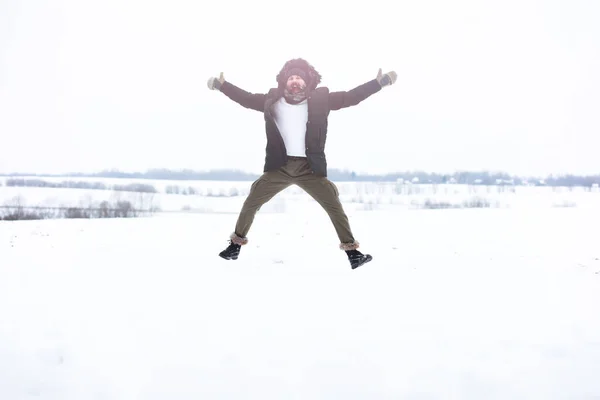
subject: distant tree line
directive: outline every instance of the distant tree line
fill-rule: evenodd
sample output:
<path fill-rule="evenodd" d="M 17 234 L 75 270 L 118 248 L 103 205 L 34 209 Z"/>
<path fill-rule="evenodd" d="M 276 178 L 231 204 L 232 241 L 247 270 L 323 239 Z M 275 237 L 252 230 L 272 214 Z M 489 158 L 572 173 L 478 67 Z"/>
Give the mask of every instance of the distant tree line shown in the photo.
<path fill-rule="evenodd" d="M 462 171 L 452 174 L 430 173 L 422 171 L 411 171 L 391 173 L 379 175 L 359 175 L 353 172 L 345 171 L 333 170 L 328 174 L 331 179 L 337 181 L 391 181 L 395 182 L 401 180 L 406 182 L 410 182 L 426 184 L 445 184 L 450 183 L 476 185 L 525 185 L 548 186 L 591 186 L 594 184 L 600 184 L 600 175 L 582 176 L 572 175 L 541 177 L 523 177 L 512 175 L 502 172 L 493 173 L 488 171 Z"/>
<path fill-rule="evenodd" d="M 572 174 L 556 176 L 538 177 L 522 177 L 500 172 L 478 171 L 460 171 L 452 174 L 430 173 L 422 171 L 409 171 L 384 174 L 359 174 L 354 171 L 331 168 L 328 172 L 328 176 L 331 180 L 339 182 L 350 181 L 364 182 L 368 181 L 393 182 L 400 180 L 417 183 L 426 183 L 439 184 L 450 183 L 480 185 L 522 185 L 526 184 L 552 186 L 591 186 L 595 184 L 600 184 L 600 175 L 576 175 Z M 156 169 L 152 169 L 145 172 L 126 172 L 115 170 L 107 170 L 95 173 L 73 173 L 57 175 L 45 174 L 28 174 L 16 173 L 0 175 L 15 177 L 22 176 L 116 178 L 164 180 L 204 180 L 227 181 L 252 181 L 258 178 L 259 174 L 227 169 L 206 171 Z M 45 182 L 43 185 L 59 185 L 53 187 L 76 187 L 101 189 L 106 184 L 98 182 L 82 182 L 70 181 L 68 182 L 55 183 Z M 131 184 L 139 187 L 134 188 L 130 185 L 111 187 L 115 190 L 144 191 L 153 189 L 149 184 L 146 188 L 139 186 L 141 184 Z M 32 180 L 28 180 L 26 185 L 33 186 Z M 174 192 L 175 188 L 170 188 L 170 192 Z M 42 185 L 42 181 L 37 184 Z"/>
<path fill-rule="evenodd" d="M 95 189 L 98 190 L 109 190 L 135 192 L 152 193 L 157 193 L 156 189 L 153 185 L 138 183 L 109 185 L 101 182 L 70 181 L 52 182 L 40 179 L 11 178 L 6 180 L 6 186 L 17 187 L 36 187 L 59 188 Z"/>
<path fill-rule="evenodd" d="M 255 180 L 260 175 L 241 171 L 224 169 L 222 170 L 200 171 L 195 171 L 187 169 L 180 170 L 158 169 L 151 169 L 144 172 L 125 172 L 117 170 L 106 170 L 95 173 L 79 173 L 57 174 L 32 174 L 22 173 L 0 174 L 0 176 L 37 176 L 50 177 L 111 178 L 143 179 L 162 180 L 207 180 L 230 181 L 240 181 Z"/>

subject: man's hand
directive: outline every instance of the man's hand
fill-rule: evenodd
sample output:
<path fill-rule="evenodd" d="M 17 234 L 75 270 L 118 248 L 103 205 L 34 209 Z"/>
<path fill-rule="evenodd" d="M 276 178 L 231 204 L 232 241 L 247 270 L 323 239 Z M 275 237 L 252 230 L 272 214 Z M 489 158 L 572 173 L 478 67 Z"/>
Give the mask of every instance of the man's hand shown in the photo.
<path fill-rule="evenodd" d="M 225 81 L 223 74 L 223 72 L 221 72 L 219 78 L 213 77 L 212 77 L 208 80 L 207 85 L 210 90 L 219 90 L 221 86 Z"/>
<path fill-rule="evenodd" d="M 378 71 L 377 78 L 376 78 L 380 85 L 383 87 L 391 85 L 395 83 L 397 78 L 397 75 L 395 71 L 391 71 L 384 74 L 382 74 L 382 70 L 381 67 Z"/>

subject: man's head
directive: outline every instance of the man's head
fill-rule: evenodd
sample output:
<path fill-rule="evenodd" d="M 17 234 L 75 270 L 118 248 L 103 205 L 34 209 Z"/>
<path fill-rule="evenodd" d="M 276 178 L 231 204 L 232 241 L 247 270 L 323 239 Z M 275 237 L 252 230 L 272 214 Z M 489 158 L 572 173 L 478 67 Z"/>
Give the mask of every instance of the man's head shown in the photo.
<path fill-rule="evenodd" d="M 314 90 L 321 80 L 321 76 L 306 60 L 299 58 L 287 61 L 282 68 L 276 78 L 279 88 L 286 89 L 291 92 L 303 86 L 308 90 Z"/>
<path fill-rule="evenodd" d="M 297 68 L 291 68 L 286 74 L 287 78 L 286 83 L 286 88 L 289 93 L 295 94 L 305 90 L 307 86 L 308 77 L 306 73 L 303 69 L 295 67 Z"/>

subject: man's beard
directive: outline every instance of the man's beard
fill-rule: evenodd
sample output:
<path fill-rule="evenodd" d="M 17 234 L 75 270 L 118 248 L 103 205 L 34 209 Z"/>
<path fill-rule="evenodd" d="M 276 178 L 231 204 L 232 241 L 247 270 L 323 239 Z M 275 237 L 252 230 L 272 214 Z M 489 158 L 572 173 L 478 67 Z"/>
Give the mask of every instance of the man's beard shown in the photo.
<path fill-rule="evenodd" d="M 306 87 L 305 85 L 293 84 L 292 87 L 292 91 L 290 91 L 286 86 L 284 93 L 286 100 L 287 100 L 292 103 L 297 103 L 303 101 L 306 97 Z"/>

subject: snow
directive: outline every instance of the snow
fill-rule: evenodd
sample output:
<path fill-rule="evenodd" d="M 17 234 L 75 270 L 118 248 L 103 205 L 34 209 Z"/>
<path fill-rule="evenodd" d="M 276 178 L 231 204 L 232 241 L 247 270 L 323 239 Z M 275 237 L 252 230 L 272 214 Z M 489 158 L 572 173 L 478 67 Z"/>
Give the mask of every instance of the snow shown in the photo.
<path fill-rule="evenodd" d="M 600 212 L 597 193 L 577 193 L 583 200 L 574 207 L 553 207 L 554 197 L 537 195 L 536 200 L 515 201 L 502 208 L 426 210 L 385 202 L 371 210 L 347 201 L 350 221 L 363 250 L 373 255 L 373 262 L 352 271 L 325 213 L 313 202 L 291 192 L 279 206 L 260 210 L 238 261 L 226 261 L 217 257 L 234 225 L 240 198 L 233 198 L 221 212 L 190 213 L 170 212 L 142 218 L 91 220 L 59 220 L 0 222 L 0 399 L 79 399 L 398 399 L 590 399 L 600 397 L 600 248 L 595 231 Z"/>

